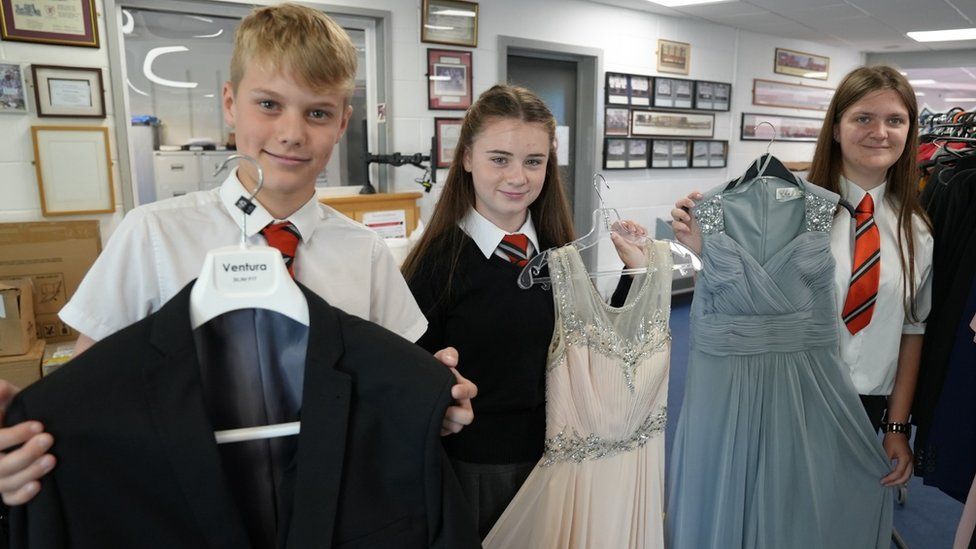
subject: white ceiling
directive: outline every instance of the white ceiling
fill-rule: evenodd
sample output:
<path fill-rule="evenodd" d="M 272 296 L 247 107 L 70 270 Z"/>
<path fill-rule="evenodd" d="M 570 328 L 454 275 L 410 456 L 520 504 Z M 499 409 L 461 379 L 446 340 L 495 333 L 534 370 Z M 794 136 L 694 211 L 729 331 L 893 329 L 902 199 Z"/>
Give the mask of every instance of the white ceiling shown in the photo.
<path fill-rule="evenodd" d="M 743 0 L 668 9 L 645 0 L 591 0 L 596 2 L 664 15 L 700 19 L 753 32 L 787 37 L 852 48 L 862 52 L 894 52 L 927 51 L 974 48 L 975 41 L 959 41 L 920 43 L 907 37 L 905 32 L 976 27 L 976 0 Z"/>

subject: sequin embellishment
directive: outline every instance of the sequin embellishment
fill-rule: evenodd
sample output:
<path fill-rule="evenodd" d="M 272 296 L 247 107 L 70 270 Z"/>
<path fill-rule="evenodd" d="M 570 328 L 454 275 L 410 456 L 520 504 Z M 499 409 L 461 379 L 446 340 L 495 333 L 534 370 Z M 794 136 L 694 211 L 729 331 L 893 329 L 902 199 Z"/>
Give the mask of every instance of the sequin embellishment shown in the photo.
<path fill-rule="evenodd" d="M 836 203 L 832 201 L 809 192 L 805 193 L 806 207 L 806 230 L 810 231 L 829 232 L 832 227 Z"/>
<path fill-rule="evenodd" d="M 565 428 L 554 437 L 545 439 L 545 449 L 541 463 L 541 467 L 547 467 L 559 462 L 570 461 L 578 463 L 588 460 L 606 458 L 643 447 L 649 439 L 662 433 L 666 425 L 667 415 L 666 407 L 661 407 L 658 411 L 652 412 L 630 436 L 624 439 L 614 440 L 608 440 L 594 434 L 583 436 L 573 430 L 571 434 L 567 434 Z"/>
<path fill-rule="evenodd" d="M 708 235 L 720 233 L 724 233 L 725 230 L 721 199 L 721 195 L 717 195 L 694 206 L 692 213 L 698 220 L 703 235 Z"/>

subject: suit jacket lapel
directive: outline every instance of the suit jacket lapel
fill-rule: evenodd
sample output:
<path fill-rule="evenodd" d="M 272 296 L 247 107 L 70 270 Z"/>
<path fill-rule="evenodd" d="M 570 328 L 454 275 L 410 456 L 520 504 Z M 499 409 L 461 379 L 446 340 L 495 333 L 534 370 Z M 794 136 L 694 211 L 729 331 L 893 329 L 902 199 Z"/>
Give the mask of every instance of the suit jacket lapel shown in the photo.
<path fill-rule="evenodd" d="M 352 383 L 349 375 L 334 369 L 344 351 L 337 312 L 309 290 L 301 286 L 309 305 L 310 325 L 302 401 L 301 424 L 298 452 L 298 463 L 293 512 L 287 543 L 288 548 L 328 547 L 332 546 L 343 467 Z"/>
<path fill-rule="evenodd" d="M 189 320 L 189 300 L 190 284 L 160 309 L 154 317 L 151 329 L 151 342 L 158 354 L 152 353 L 145 362 L 144 370 L 149 408 L 163 448 L 167 454 L 187 503 L 210 547 L 244 548 L 249 545 L 240 515 L 227 488 L 212 428 L 205 410 L 197 356 Z"/>

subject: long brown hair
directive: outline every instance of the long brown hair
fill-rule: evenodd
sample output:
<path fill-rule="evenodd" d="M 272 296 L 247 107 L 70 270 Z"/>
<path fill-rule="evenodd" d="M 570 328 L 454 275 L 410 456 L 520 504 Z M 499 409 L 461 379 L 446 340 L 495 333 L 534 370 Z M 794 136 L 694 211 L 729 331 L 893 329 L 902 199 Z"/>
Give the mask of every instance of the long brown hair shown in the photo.
<path fill-rule="evenodd" d="M 402 272 L 408 280 L 415 276 L 422 259 L 433 253 L 442 254 L 449 264 L 447 281 L 450 285 L 460 257 L 464 239 L 457 229 L 459 221 L 476 205 L 472 174 L 463 168 L 463 155 L 469 150 L 487 122 L 502 119 L 514 119 L 529 123 L 541 123 L 548 134 L 550 145 L 544 183 L 540 194 L 529 207 L 541 246 L 561 246 L 573 240 L 574 234 L 569 208 L 560 179 L 556 154 L 555 136 L 556 120 L 547 106 L 536 94 L 525 88 L 509 85 L 496 85 L 483 93 L 465 114 L 458 142 L 444 186 L 429 223 L 422 237 L 403 264 Z"/>
<path fill-rule="evenodd" d="M 904 149 L 898 159 L 887 171 L 885 198 L 897 211 L 899 230 L 897 236 L 903 283 L 907 282 L 910 298 L 906 308 L 912 320 L 917 320 L 915 308 L 915 245 L 912 227 L 912 217 L 917 214 L 929 228 L 928 219 L 918 200 L 916 156 L 919 141 L 918 134 L 918 108 L 914 90 L 905 78 L 894 68 L 884 65 L 858 68 L 846 75 L 834 94 L 825 116 L 824 124 L 819 136 L 808 180 L 835 193 L 842 194 L 840 179 L 842 172 L 842 153 L 840 144 L 834 137 L 836 126 L 847 109 L 870 93 L 883 90 L 892 90 L 898 95 L 908 112 L 908 133 Z"/>

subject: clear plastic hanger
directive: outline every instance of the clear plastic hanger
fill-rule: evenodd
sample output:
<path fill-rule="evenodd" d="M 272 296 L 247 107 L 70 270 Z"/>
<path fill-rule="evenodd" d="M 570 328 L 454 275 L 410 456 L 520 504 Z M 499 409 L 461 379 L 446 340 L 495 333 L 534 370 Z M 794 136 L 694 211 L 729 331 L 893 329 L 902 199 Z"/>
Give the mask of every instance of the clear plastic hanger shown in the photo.
<path fill-rule="evenodd" d="M 603 174 L 596 173 L 593 178 L 593 183 L 601 207 L 594 210 L 591 230 L 585 235 L 569 243 L 580 251 L 590 248 L 601 241 L 603 237 L 612 233 L 616 233 L 630 242 L 651 241 L 649 237 L 631 233 L 621 222 L 621 218 L 617 209 L 605 207 L 600 190 L 600 182 L 610 189 Z M 548 276 L 539 276 L 543 268 L 548 264 L 551 252 L 559 247 L 545 250 L 530 259 L 519 275 L 518 284 L 520 288 L 527 289 L 537 284 L 549 285 L 552 281 Z M 672 269 L 683 276 L 693 271 L 699 271 L 703 268 L 701 258 L 690 249 L 676 241 L 668 240 L 669 248 L 674 255 L 685 260 L 674 262 Z M 634 268 L 597 271 L 588 274 L 592 278 L 646 273 L 648 268 Z"/>
<path fill-rule="evenodd" d="M 236 204 L 243 212 L 242 235 L 240 244 L 215 249 L 208 252 L 201 272 L 190 293 L 190 325 L 195 329 L 216 317 L 231 311 L 243 309 L 267 309 L 286 316 L 305 326 L 309 325 L 308 305 L 304 295 L 287 271 L 280 251 L 273 247 L 256 245 L 249 246 L 246 237 L 246 223 L 248 216 L 255 208 L 253 200 L 264 185 L 263 170 L 255 160 L 245 155 L 235 154 L 223 161 L 213 175 L 219 174 L 231 160 L 244 160 L 255 164 L 259 182 L 249 197 L 241 196 Z M 217 431 L 215 437 L 218 444 L 293 435 L 299 433 L 299 421 L 281 424 Z"/>

